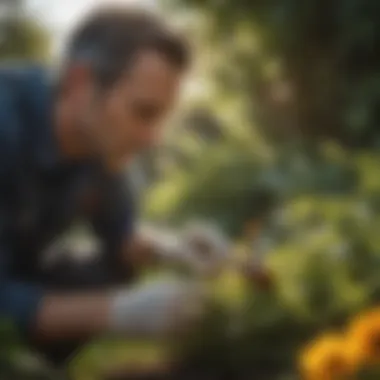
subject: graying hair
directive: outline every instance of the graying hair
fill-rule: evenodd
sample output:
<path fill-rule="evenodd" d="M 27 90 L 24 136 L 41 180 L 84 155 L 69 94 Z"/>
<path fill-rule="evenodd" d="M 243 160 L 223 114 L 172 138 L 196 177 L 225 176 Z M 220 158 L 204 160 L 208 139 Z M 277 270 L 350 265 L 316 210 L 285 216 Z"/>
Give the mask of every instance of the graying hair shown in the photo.
<path fill-rule="evenodd" d="M 137 52 L 147 48 L 156 50 L 162 53 L 169 62 L 179 69 L 184 70 L 189 64 L 189 48 L 184 38 L 174 31 L 153 13 L 142 10 L 116 6 L 104 8 L 91 14 L 87 19 L 82 22 L 74 32 L 68 45 L 65 56 L 64 66 L 68 67 L 72 62 L 84 62 L 90 65 L 96 79 L 101 86 L 109 86 L 118 79 L 132 61 Z"/>

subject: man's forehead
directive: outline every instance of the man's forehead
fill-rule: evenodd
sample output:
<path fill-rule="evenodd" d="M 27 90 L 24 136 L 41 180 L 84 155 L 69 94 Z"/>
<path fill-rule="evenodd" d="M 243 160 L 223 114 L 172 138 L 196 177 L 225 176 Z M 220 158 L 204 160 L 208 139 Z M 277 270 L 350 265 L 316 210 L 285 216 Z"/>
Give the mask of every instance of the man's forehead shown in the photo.
<path fill-rule="evenodd" d="M 154 50 L 144 50 L 137 54 L 131 65 L 125 78 L 130 85 L 142 86 L 150 88 L 153 86 L 158 87 L 166 87 L 176 85 L 180 77 L 180 70 L 173 65 L 162 53 Z"/>

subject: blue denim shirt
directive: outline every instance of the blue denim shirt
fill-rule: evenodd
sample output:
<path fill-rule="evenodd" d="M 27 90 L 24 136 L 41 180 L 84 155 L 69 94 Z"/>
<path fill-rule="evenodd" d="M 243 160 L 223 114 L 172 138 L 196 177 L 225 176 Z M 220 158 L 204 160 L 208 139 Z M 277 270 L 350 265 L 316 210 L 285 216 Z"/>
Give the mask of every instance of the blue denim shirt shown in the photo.
<path fill-rule="evenodd" d="M 119 260 L 122 240 L 131 233 L 133 222 L 133 204 L 122 177 L 110 177 L 103 173 L 98 165 L 92 162 L 70 162 L 60 156 L 53 132 L 52 119 L 52 105 L 54 98 L 51 81 L 47 72 L 42 68 L 30 65 L 22 67 L 0 68 L 0 318 L 10 318 L 20 329 L 28 331 L 33 323 L 40 302 L 45 293 L 52 286 L 41 271 L 38 265 L 40 254 L 56 237 L 65 232 L 77 217 L 85 218 L 90 222 L 99 238 L 104 244 L 104 258 L 102 264 L 103 280 L 98 280 L 98 284 L 104 284 L 112 278 L 119 278 L 123 276 Z M 91 207 L 85 207 L 87 197 L 90 192 L 96 195 L 97 202 Z"/>

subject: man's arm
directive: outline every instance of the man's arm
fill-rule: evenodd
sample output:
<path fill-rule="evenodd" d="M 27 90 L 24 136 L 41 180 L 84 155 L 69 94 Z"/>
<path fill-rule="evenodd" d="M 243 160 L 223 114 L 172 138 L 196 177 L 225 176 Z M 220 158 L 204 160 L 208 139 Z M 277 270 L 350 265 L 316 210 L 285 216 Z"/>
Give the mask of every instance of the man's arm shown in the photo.
<path fill-rule="evenodd" d="M 18 327 L 35 341 L 45 343 L 81 339 L 108 333 L 112 333 L 123 336 L 159 335 L 169 333 L 183 323 L 187 323 L 194 313 L 188 308 L 189 300 L 194 298 L 196 304 L 200 296 L 198 289 L 194 289 L 193 284 L 179 281 L 148 285 L 131 289 L 127 288 L 106 292 L 64 293 L 55 293 L 47 289 L 19 279 L 12 275 L 12 252 L 8 250 L 4 244 L 7 218 L 4 205 L 5 198 L 0 191 L 0 318 L 7 318 L 16 323 Z M 0 174 L 4 172 L 4 165 L 0 165 Z M 2 178 L 8 178 L 0 176 L 0 184 Z M 0 157 L 2 155 L 0 146 Z"/>
<path fill-rule="evenodd" d="M 71 339 L 79 339 L 94 335 L 106 330 L 109 324 L 110 314 L 111 295 L 97 293 L 81 294 L 55 294 L 36 284 L 27 282 L 13 275 L 12 268 L 12 252 L 3 244 L 5 232 L 4 223 L 6 219 L 0 208 L 0 319 L 5 319 L 11 322 L 24 334 L 30 336 L 35 340 L 43 342 Z"/>
<path fill-rule="evenodd" d="M 50 294 L 47 290 L 26 282 L 19 281 L 7 274 L 7 267 L 3 265 L 1 269 L 0 294 L 0 313 L 2 318 L 8 319 L 13 323 L 24 333 L 31 336 L 39 341 L 47 341 L 86 337 L 94 335 L 106 329 L 108 321 L 109 297 L 105 294 L 58 295 Z M 1 255 L 6 254 L 3 249 Z"/>
<path fill-rule="evenodd" d="M 35 324 L 31 326 L 31 333 L 37 340 L 44 341 L 51 341 L 86 338 L 94 336 L 106 331 L 109 327 L 109 318 L 111 301 L 112 297 L 110 295 L 98 293 L 85 293 L 81 294 L 70 294 L 64 295 L 46 294 L 39 303 L 36 313 L 35 320 Z"/>
<path fill-rule="evenodd" d="M 106 294 L 96 293 L 68 294 L 51 294 L 30 284 L 18 282 L 9 278 L 0 282 L 0 316 L 9 318 L 13 321 L 37 342 L 45 343 L 93 337 L 102 334 L 114 334 L 119 337 L 163 337 L 181 332 L 194 322 L 201 316 L 204 299 L 203 289 L 191 282 L 170 280 L 139 285 L 129 289 L 123 289 Z"/>

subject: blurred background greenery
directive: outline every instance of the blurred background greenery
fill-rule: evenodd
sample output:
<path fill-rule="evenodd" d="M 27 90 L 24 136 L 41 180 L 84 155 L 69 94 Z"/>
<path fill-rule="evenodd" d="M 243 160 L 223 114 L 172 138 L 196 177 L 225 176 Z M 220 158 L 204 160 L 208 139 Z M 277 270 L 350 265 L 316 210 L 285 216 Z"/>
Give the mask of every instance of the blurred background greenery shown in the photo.
<path fill-rule="evenodd" d="M 160 223 L 177 224 L 189 218 L 205 218 L 221 225 L 248 257 L 260 251 L 274 279 L 275 286 L 269 290 L 252 287 L 239 273 L 228 270 L 215 281 L 215 306 L 201 331 L 178 348 L 195 378 L 282 380 L 297 379 L 297 359 L 304 344 L 316 334 L 330 328 L 339 328 L 354 314 L 378 302 L 380 298 L 380 59 L 380 2 L 375 0 L 163 0 L 157 4 L 167 18 L 183 25 L 193 42 L 196 54 L 195 68 L 186 100 L 172 121 L 164 145 L 139 161 L 144 186 L 138 189 L 143 201 L 143 217 Z M 0 59 L 25 59 L 49 61 L 49 34 L 33 16 L 23 12 L 24 1 L 12 1 L 0 24 Z M 151 344 L 98 342 L 81 353 L 73 362 L 73 376 L 81 380 L 98 378 L 101 367 L 138 360 L 160 360 L 168 352 Z M 9 341 L 4 338 L 1 342 L 1 360 L 20 362 L 20 350 L 9 350 Z M 248 219 L 260 225 L 254 243 L 244 241 L 243 226 Z"/>

